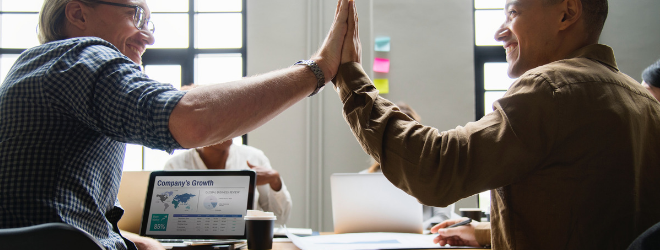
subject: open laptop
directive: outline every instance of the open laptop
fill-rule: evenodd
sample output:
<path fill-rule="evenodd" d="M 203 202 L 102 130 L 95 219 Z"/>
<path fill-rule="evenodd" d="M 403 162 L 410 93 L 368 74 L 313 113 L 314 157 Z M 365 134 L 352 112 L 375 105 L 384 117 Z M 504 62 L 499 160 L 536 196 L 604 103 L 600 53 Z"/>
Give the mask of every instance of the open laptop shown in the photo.
<path fill-rule="evenodd" d="M 422 205 L 413 197 L 407 194 L 389 182 L 382 173 L 367 174 L 347 173 L 340 173 L 331 175 L 331 193 L 334 228 L 335 233 L 383 232 L 423 233 L 423 212 Z"/>
<path fill-rule="evenodd" d="M 187 171 L 153 171 L 150 176 L 139 235 L 153 238 L 161 242 L 165 247 L 176 246 L 184 246 L 243 242 L 246 238 L 244 217 L 248 209 L 252 209 L 256 180 L 256 173 L 251 170 L 191 170 Z"/>

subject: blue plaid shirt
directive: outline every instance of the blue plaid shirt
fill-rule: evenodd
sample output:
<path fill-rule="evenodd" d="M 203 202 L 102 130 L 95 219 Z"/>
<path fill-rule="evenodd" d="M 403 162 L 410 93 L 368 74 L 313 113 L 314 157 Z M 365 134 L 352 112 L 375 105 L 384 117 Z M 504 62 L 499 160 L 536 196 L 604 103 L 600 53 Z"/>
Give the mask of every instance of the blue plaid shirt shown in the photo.
<path fill-rule="evenodd" d="M 139 66 L 122 54 L 111 44 L 101 39 L 88 37 L 70 39 L 48 43 L 25 51 L 13 66 L 0 88 L 0 228 L 12 228 L 52 222 L 65 222 L 88 232 L 109 249 L 123 249 L 128 248 L 120 235 L 115 232 L 117 222 L 123 213 L 116 199 L 121 177 L 125 143 L 135 143 L 170 152 L 180 146 L 173 138 L 168 128 L 168 120 L 171 112 L 184 93 L 177 90 L 168 84 L 163 84 L 150 79 L 141 71 Z"/>

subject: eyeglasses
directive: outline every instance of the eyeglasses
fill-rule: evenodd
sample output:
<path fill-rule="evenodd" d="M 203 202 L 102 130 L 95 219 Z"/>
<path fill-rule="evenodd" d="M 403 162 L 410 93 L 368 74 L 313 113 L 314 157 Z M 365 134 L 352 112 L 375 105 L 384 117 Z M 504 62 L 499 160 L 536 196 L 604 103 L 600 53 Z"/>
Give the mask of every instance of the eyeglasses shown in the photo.
<path fill-rule="evenodd" d="M 130 5 L 111 2 L 101 1 L 97 1 L 95 0 L 94 3 L 98 3 L 108 5 L 123 7 L 133 8 L 135 9 L 135 13 L 133 18 L 135 27 L 140 30 L 147 31 L 151 32 L 152 34 L 155 32 L 155 28 L 154 24 L 150 20 L 146 18 L 145 10 L 141 6 L 135 5 Z"/>

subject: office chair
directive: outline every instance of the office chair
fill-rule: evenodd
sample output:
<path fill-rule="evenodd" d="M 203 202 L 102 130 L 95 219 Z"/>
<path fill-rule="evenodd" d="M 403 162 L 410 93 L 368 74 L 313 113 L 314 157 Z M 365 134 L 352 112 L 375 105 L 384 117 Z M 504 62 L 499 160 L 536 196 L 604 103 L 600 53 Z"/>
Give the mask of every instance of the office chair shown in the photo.
<path fill-rule="evenodd" d="M 660 249 L 660 221 L 648 229 L 634 240 L 628 248 L 628 250 L 655 250 Z"/>
<path fill-rule="evenodd" d="M 19 228 L 14 228 L 0 229 L 0 248 L 4 249 L 27 250 L 41 250 L 45 249 L 54 250 L 67 250 L 71 249 L 92 250 L 106 250 L 97 240 L 86 232 L 68 224 L 64 223 L 47 223 L 38 225 Z"/>

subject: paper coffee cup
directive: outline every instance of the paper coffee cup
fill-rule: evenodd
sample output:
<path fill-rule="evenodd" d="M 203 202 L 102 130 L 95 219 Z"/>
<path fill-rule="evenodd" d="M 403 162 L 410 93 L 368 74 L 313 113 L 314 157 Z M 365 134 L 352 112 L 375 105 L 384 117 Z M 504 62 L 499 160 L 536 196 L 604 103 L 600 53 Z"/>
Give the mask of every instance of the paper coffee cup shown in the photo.
<path fill-rule="evenodd" d="M 276 217 L 273 212 L 265 212 L 257 210 L 248 210 L 246 216 L 244 217 L 246 224 L 246 233 L 248 249 L 253 250 L 259 250 L 272 249 L 272 243 L 274 232 L 274 224 Z"/>
<path fill-rule="evenodd" d="M 480 222 L 482 217 L 482 210 L 478 208 L 460 208 L 459 211 L 461 216 L 464 217 L 470 218 L 474 221 Z"/>

